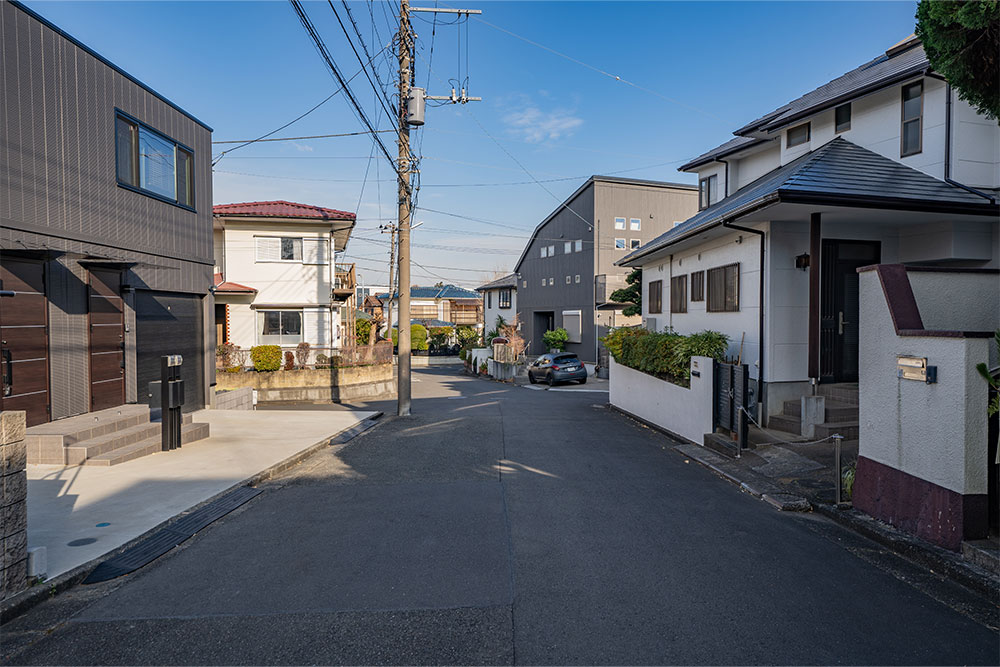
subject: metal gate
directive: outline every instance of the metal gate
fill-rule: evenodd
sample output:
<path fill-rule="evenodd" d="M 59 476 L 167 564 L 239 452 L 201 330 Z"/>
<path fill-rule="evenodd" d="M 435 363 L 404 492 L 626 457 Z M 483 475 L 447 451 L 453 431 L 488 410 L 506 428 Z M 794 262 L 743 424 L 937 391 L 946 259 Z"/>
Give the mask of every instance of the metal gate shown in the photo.
<path fill-rule="evenodd" d="M 747 445 L 748 420 L 747 413 L 750 404 L 749 379 L 748 366 L 716 362 L 714 366 L 714 390 L 715 394 L 714 413 L 714 426 L 730 433 L 739 444 L 740 449 L 745 449 Z"/>

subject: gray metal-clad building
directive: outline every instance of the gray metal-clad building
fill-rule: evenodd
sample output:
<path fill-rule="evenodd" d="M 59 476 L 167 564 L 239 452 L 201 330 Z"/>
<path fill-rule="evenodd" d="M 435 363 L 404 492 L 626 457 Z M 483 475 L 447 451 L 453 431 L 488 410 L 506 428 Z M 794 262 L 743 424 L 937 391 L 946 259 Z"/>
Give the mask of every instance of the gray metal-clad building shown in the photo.
<path fill-rule="evenodd" d="M 528 354 L 543 354 L 546 350 L 541 338 L 546 330 L 562 327 L 571 333 L 567 349 L 589 362 L 597 362 L 600 355 L 599 337 L 605 335 L 610 327 L 638 324 L 641 318 L 621 316 L 623 304 L 611 302 L 611 292 L 626 286 L 625 277 L 631 270 L 616 266 L 615 262 L 697 212 L 697 188 L 692 185 L 594 175 L 583 184 L 571 196 L 536 227 L 514 269 L 517 276 L 517 310 L 523 336 L 528 343 Z"/>
<path fill-rule="evenodd" d="M 27 409 L 29 425 L 126 403 L 146 401 L 146 382 L 158 377 L 160 354 L 182 353 L 188 411 L 206 405 L 214 371 L 210 288 L 213 276 L 211 128 L 19 3 L 4 1 L 0 3 L 0 96 L 0 287 L 8 296 L 0 297 L 0 331 L 3 386 L 0 409 Z"/>

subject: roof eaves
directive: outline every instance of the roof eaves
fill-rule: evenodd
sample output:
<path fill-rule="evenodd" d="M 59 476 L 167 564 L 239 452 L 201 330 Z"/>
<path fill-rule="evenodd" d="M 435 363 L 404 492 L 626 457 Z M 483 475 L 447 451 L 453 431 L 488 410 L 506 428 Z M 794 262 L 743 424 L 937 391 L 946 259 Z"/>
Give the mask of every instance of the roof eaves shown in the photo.
<path fill-rule="evenodd" d="M 540 223 L 535 228 L 532 232 L 514 267 L 514 274 L 518 273 L 521 265 L 527 255 L 528 250 L 542 228 L 546 225 L 560 212 L 565 208 L 589 186 L 595 182 L 596 176 L 591 176 Z"/>

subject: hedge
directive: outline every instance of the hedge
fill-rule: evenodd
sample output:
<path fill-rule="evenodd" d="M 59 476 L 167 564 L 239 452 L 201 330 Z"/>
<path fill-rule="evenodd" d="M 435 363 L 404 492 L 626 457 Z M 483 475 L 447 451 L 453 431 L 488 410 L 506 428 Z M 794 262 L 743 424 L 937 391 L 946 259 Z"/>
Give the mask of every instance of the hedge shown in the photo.
<path fill-rule="evenodd" d="M 411 351 L 419 351 L 428 349 L 427 336 L 427 330 L 422 324 L 411 324 Z M 394 346 L 398 346 L 398 331 L 394 327 L 391 332 L 392 341 Z"/>
<path fill-rule="evenodd" d="M 619 329 L 601 339 L 617 363 L 687 387 L 690 380 L 690 361 L 692 356 L 706 356 L 718 360 L 724 359 L 728 348 L 728 337 L 719 332 L 707 331 L 686 335 L 670 331 L 655 333 L 642 329 L 624 329 Z"/>
<path fill-rule="evenodd" d="M 280 369 L 282 362 L 282 351 L 279 345 L 261 345 L 252 347 L 250 352 L 251 358 L 255 371 L 262 372 L 276 371 Z"/>

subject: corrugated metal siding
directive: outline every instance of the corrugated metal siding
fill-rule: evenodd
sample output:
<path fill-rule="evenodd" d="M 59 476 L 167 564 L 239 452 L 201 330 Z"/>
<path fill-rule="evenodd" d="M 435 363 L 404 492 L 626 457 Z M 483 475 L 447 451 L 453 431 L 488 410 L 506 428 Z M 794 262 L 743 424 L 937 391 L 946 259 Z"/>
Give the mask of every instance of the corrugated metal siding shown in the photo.
<path fill-rule="evenodd" d="M 61 259 L 48 262 L 46 278 L 49 297 L 49 334 L 51 418 L 56 419 L 89 412 L 88 320 L 87 307 L 87 271 L 75 261 Z"/>
<path fill-rule="evenodd" d="M 62 233 L 78 240 L 114 243 L 124 250 L 212 264 L 211 159 L 211 132 L 13 5 L 0 3 L 4 96 L 0 134 L 0 179 L 0 225 L 31 231 L 45 230 L 57 237 Z M 117 107 L 195 151 L 196 213 L 117 186 L 115 175 L 114 111 Z M 174 271 L 149 273 L 159 289 L 205 292 L 209 283 L 194 285 Z M 53 239 L 47 246 L 64 249 Z"/>
<path fill-rule="evenodd" d="M 160 379 L 160 357 L 169 354 L 182 354 L 181 378 L 185 381 L 185 403 L 182 412 L 190 412 L 204 407 L 205 387 L 205 348 L 203 330 L 203 310 L 202 299 L 193 295 L 138 291 L 136 295 L 137 334 L 136 339 L 137 361 L 137 380 L 140 402 L 147 402 L 148 383 Z"/>

